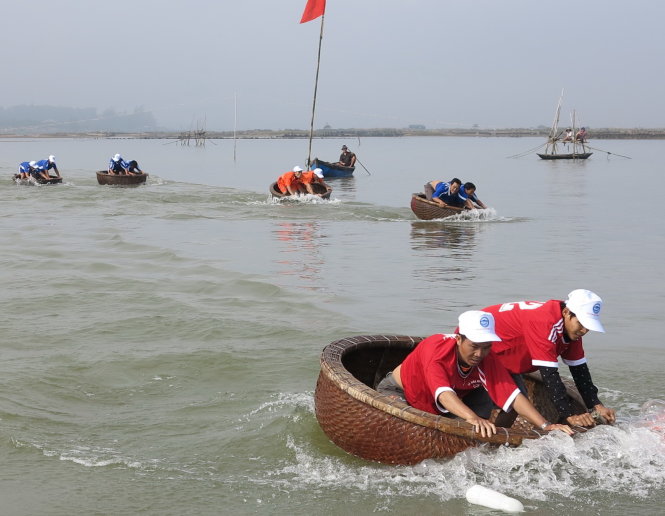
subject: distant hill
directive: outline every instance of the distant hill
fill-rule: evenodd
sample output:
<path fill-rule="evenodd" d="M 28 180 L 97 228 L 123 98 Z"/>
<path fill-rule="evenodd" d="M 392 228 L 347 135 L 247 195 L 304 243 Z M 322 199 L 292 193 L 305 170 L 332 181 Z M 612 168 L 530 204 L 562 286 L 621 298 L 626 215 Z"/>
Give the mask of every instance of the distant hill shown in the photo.
<path fill-rule="evenodd" d="M 95 108 L 77 108 L 42 105 L 20 105 L 6 108 L 0 108 L 0 133 L 9 134 L 42 133 L 74 133 L 92 131 L 127 131 L 132 132 L 139 131 L 143 132 L 156 130 L 156 123 L 153 114 L 137 107 L 132 113 L 119 113 L 112 109 L 108 109 L 99 114 Z"/>

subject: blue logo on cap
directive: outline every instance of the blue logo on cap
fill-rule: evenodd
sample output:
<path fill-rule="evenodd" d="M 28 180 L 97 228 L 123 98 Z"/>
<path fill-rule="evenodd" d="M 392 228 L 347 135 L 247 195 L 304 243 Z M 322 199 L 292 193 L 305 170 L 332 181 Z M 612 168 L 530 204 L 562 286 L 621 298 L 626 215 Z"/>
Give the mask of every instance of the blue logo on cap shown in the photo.
<path fill-rule="evenodd" d="M 480 321 L 480 325 L 485 328 L 487 328 L 490 324 L 489 318 L 485 315 L 481 317 Z"/>
<path fill-rule="evenodd" d="M 592 310 L 595 315 L 598 315 L 601 309 L 601 304 L 599 303 L 595 303 L 592 309 Z"/>

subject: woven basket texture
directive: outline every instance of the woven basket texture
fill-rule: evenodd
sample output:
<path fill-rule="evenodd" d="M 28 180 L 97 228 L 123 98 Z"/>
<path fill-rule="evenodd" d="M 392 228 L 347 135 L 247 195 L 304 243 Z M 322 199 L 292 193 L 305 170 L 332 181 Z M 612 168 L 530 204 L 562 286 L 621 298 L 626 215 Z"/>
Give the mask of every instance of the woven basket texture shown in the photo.
<path fill-rule="evenodd" d="M 461 210 L 456 210 L 440 206 L 440 205 L 432 201 L 427 200 L 424 196 L 424 194 L 413 193 L 411 201 L 411 208 L 413 212 L 419 219 L 426 220 L 440 219 L 459 214 Z"/>
<path fill-rule="evenodd" d="M 415 464 L 425 459 L 450 457 L 467 448 L 484 444 L 517 446 L 525 439 L 535 439 L 546 433 L 535 429 L 519 416 L 511 428 L 497 428 L 497 434 L 488 438 L 481 438 L 473 430 L 472 426 L 460 419 L 435 415 L 416 409 L 401 401 L 378 393 L 374 388 L 385 375 L 401 363 L 422 337 L 375 335 L 352 337 L 334 342 L 325 348 L 321 357 L 321 368 L 315 392 L 315 411 L 318 422 L 331 441 L 344 450 L 363 459 L 391 464 Z M 555 422 L 558 417 L 552 403 L 535 375 L 525 377 L 530 399 L 547 419 Z M 585 409 L 578 404 L 575 409 L 581 412 Z"/>

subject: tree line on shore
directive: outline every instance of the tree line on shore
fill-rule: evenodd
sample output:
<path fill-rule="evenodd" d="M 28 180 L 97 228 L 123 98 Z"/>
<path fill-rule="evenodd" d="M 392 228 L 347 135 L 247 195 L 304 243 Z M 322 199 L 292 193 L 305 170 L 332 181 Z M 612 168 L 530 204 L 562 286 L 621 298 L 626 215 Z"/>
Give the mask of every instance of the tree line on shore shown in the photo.
<path fill-rule="evenodd" d="M 7 136 L 57 137 L 78 136 L 103 138 L 112 137 L 180 139 L 183 131 L 160 130 L 152 113 L 139 107 L 128 113 L 108 109 L 100 113 L 94 108 L 78 108 L 32 105 L 24 105 L 6 108 L 0 107 L 0 135 Z M 401 137 L 406 136 L 521 137 L 548 137 L 550 127 L 542 126 L 534 128 L 481 128 L 477 126 L 466 128 L 432 129 L 418 124 L 403 128 L 332 128 L 328 126 L 314 131 L 315 138 Z M 300 139 L 309 137 L 309 129 L 254 129 L 238 131 L 205 131 L 205 139 L 227 139 L 235 137 L 245 139 L 260 138 Z M 586 126 L 590 139 L 665 139 L 665 129 L 627 128 L 594 128 Z"/>
<path fill-rule="evenodd" d="M 419 130 L 392 128 L 375 128 L 373 129 L 327 129 L 314 131 L 314 138 L 320 139 L 331 138 L 394 137 L 439 136 L 450 137 L 539 137 L 548 138 L 550 128 L 458 129 L 431 129 Z M 50 132 L 32 131 L 4 131 L 2 137 L 70 137 L 148 139 L 162 139 L 177 140 L 182 139 L 182 131 L 153 131 L 111 130 L 107 129 L 96 131 L 54 131 Z M 204 139 L 307 139 L 310 131 L 297 129 L 257 129 L 255 130 L 231 131 L 205 131 Z M 665 129 L 621 128 L 604 128 L 596 129 L 587 127 L 588 139 L 665 139 Z"/>

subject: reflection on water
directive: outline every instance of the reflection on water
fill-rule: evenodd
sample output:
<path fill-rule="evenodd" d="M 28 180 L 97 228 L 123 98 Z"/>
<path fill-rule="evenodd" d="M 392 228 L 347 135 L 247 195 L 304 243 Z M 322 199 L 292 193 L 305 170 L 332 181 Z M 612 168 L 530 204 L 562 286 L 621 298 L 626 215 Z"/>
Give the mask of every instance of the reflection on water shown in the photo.
<path fill-rule="evenodd" d="M 423 252 L 425 266 L 414 269 L 414 278 L 427 282 L 444 282 L 457 281 L 468 276 L 469 269 L 468 265 L 470 256 L 475 252 L 476 244 L 476 235 L 479 231 L 481 225 L 477 223 L 450 223 L 434 221 L 412 222 L 411 233 L 411 246 L 414 251 Z"/>
<path fill-rule="evenodd" d="M 474 251 L 475 246 L 475 238 L 481 224 L 471 223 L 450 223 L 434 221 L 413 221 L 411 231 L 411 246 L 413 250 L 432 249 L 443 249 L 449 251 L 452 256 L 464 256 Z"/>
<path fill-rule="evenodd" d="M 588 194 L 587 189 L 587 183 L 588 179 L 585 173 L 585 168 L 587 165 L 587 160 L 544 160 L 543 167 L 547 172 L 545 176 L 546 180 L 546 185 L 549 192 L 548 204 L 553 205 L 558 205 L 562 199 L 585 199 Z"/>
<path fill-rule="evenodd" d="M 356 191 L 355 177 L 351 176 L 352 177 L 329 178 L 325 178 L 325 181 L 333 188 L 333 192 L 337 191 L 342 192 L 346 192 L 355 193 Z"/>
<path fill-rule="evenodd" d="M 317 221 L 294 222 L 282 221 L 276 221 L 272 232 L 278 245 L 278 255 L 274 262 L 278 265 L 278 274 L 288 276 L 295 276 L 305 282 L 304 288 L 314 289 L 321 286 L 321 268 L 324 261 L 320 251 L 321 240 L 320 225 Z"/>

